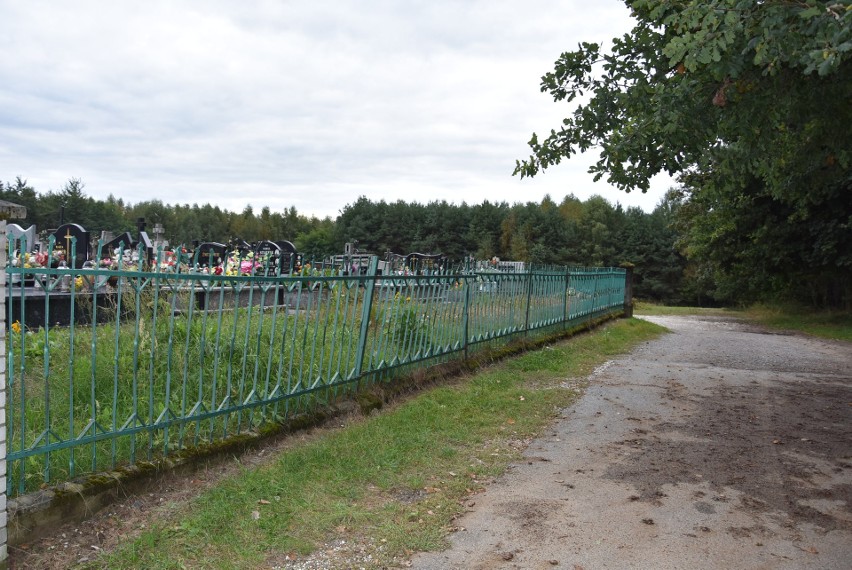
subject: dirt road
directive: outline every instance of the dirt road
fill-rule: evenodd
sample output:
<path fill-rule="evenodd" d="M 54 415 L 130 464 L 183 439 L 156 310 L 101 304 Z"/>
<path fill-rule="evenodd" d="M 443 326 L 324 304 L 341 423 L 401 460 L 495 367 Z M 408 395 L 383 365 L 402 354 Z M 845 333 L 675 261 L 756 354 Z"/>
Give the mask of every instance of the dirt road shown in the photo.
<path fill-rule="evenodd" d="M 673 332 L 596 371 L 583 398 L 545 436 L 528 447 L 525 459 L 498 482 L 471 502 L 470 512 L 456 522 L 463 530 L 453 534 L 449 551 L 417 555 L 411 567 L 422 570 L 475 569 L 717 569 L 721 568 L 822 569 L 852 569 L 852 345 L 770 333 L 746 324 L 717 318 L 682 317 L 648 318 Z"/>

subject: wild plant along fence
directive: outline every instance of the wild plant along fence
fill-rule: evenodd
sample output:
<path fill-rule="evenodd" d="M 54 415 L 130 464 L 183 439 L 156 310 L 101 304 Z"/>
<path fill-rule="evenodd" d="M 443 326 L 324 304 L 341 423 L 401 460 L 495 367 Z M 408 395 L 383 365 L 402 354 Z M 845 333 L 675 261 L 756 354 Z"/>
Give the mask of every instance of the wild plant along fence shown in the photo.
<path fill-rule="evenodd" d="M 381 270 L 375 257 L 362 269 L 347 263 L 324 270 L 264 265 L 264 260 L 238 258 L 218 268 L 201 266 L 198 255 L 162 262 L 168 255 L 161 250 L 150 264 L 141 249 L 123 264 L 76 269 L 74 243 L 69 256 L 72 267 L 27 262 L 27 244 L 10 240 L 7 296 L 8 324 L 8 490 L 10 497 L 82 475 L 156 459 L 186 448 L 210 444 L 278 422 L 360 384 L 390 380 L 403 370 L 465 355 L 483 345 L 555 327 L 566 327 L 623 310 L 625 270 L 609 268 L 546 268 L 518 273 L 505 273 L 462 266 L 449 270 L 425 269 L 411 273 Z M 52 259 L 55 245 L 52 239 L 46 254 Z"/>

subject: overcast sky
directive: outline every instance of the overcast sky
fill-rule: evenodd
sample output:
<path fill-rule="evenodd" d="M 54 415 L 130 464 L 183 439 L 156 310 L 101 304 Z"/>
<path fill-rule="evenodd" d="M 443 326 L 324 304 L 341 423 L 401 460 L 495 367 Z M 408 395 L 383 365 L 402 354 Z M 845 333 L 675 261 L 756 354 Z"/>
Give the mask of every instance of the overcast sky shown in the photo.
<path fill-rule="evenodd" d="M 82 1 L 0 0 L 0 180 L 10 182 L 20 175 L 39 191 L 60 190 L 71 177 L 83 180 L 86 194 L 101 199 L 111 194 L 132 203 L 156 198 L 168 203 L 209 203 L 240 212 L 247 204 L 279 211 L 294 205 L 301 214 L 333 217 L 358 197 L 425 202 L 539 201 L 547 193 L 558 202 L 569 192 L 583 199 L 593 194 L 651 211 L 672 181 L 658 178 L 649 194 L 621 192 L 585 172 L 596 155 L 575 157 L 531 180 L 511 176 L 516 159 L 526 157 L 531 133 L 547 134 L 571 109 L 539 91 L 540 80 L 562 51 L 574 49 L 580 41 L 606 41 L 631 29 L 628 9 L 618 0 L 356 1 Z"/>

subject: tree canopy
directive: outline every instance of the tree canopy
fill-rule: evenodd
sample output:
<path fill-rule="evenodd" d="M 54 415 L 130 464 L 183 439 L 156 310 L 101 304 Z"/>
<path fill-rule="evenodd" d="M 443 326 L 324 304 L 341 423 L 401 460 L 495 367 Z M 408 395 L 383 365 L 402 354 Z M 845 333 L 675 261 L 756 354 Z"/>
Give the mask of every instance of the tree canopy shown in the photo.
<path fill-rule="evenodd" d="M 737 292 L 745 301 L 767 291 L 797 295 L 812 279 L 824 284 L 824 302 L 850 302 L 849 278 L 852 267 L 852 128 L 852 67 L 852 6 L 849 1 L 779 0 L 627 0 L 637 23 L 606 52 L 598 43 L 582 43 L 577 50 L 561 54 L 553 71 L 543 76 L 541 88 L 557 101 L 576 102 L 572 113 L 543 140 L 534 134 L 529 143 L 533 155 L 516 163 L 515 175 L 533 176 L 575 154 L 597 147 L 601 155 L 590 171 L 626 191 L 647 191 L 651 177 L 662 171 L 678 176 L 683 185 L 681 240 L 684 250 L 698 263 L 708 264 L 720 285 L 720 297 Z"/>

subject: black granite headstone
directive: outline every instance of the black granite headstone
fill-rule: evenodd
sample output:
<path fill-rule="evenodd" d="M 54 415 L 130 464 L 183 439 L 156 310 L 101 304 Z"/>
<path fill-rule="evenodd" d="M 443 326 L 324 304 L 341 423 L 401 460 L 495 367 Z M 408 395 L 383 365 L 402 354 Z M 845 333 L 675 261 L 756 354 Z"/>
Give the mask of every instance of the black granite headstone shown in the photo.
<path fill-rule="evenodd" d="M 138 251 L 141 247 L 144 251 L 139 253 L 140 257 L 144 255 L 146 261 L 149 267 L 153 266 L 156 260 L 153 243 L 145 230 L 146 226 L 146 222 L 144 217 L 139 217 L 137 220 L 138 239 L 134 243 L 134 250 Z"/>
<path fill-rule="evenodd" d="M 253 251 L 253 247 L 249 243 L 244 240 L 240 238 L 234 238 L 229 242 L 228 246 L 230 251 L 237 252 L 238 257 L 243 257 L 247 254 Z"/>
<path fill-rule="evenodd" d="M 227 251 L 227 245 L 216 242 L 203 242 L 198 245 L 196 249 L 197 257 L 196 257 L 198 266 L 203 267 L 213 267 L 222 263 Z"/>
<path fill-rule="evenodd" d="M 289 241 L 283 240 L 274 242 L 280 249 L 282 273 L 288 273 L 293 270 L 298 266 L 301 267 L 301 257 L 298 253 L 294 244 Z"/>
<path fill-rule="evenodd" d="M 264 275 L 275 275 L 282 271 L 281 262 L 282 262 L 281 247 L 273 241 L 263 240 L 256 243 L 254 249 L 254 259 L 258 262 L 262 264 L 261 273 Z"/>
<path fill-rule="evenodd" d="M 54 251 L 63 252 L 65 256 L 67 265 L 80 268 L 89 257 L 89 253 L 90 233 L 81 226 L 77 224 L 65 224 L 61 226 L 52 234 L 55 238 Z M 70 257 L 72 248 L 73 237 L 77 239 L 74 245 L 75 259 L 71 261 Z"/>
<path fill-rule="evenodd" d="M 134 245 L 134 240 L 129 232 L 124 232 L 104 244 L 102 250 L 101 255 L 105 257 L 114 255 L 114 250 L 120 247 L 124 250 L 133 249 Z M 119 251 L 119 256 L 124 253 Z"/>

